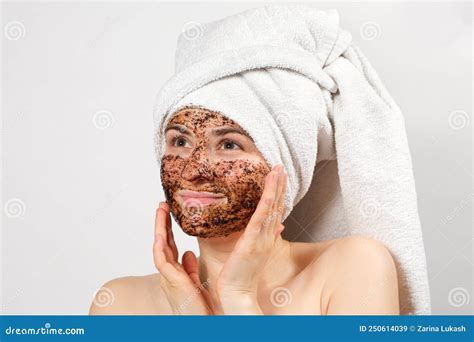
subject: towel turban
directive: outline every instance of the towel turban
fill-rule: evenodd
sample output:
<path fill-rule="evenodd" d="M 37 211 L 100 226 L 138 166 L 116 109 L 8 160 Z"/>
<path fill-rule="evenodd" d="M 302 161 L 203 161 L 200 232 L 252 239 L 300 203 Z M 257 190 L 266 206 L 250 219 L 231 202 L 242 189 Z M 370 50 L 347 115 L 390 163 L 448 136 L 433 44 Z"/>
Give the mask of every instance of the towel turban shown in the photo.
<path fill-rule="evenodd" d="M 284 216 L 287 238 L 294 241 L 307 239 L 317 241 L 356 234 L 368 236 L 383 242 L 394 256 L 399 277 L 401 314 L 431 314 L 425 255 L 418 213 L 415 186 L 403 115 L 360 50 L 352 44 L 352 34 L 340 28 L 338 12 L 334 10 L 322 11 L 302 5 L 270 5 L 253 9 L 213 22 L 197 25 L 193 33 L 185 31 L 179 36 L 175 64 L 175 74 L 160 90 L 155 100 L 154 113 L 156 158 L 160 162 L 164 152 L 164 129 L 174 113 L 185 106 L 194 105 L 218 112 L 234 121 L 247 131 L 270 166 L 283 163 L 288 174 Z"/>

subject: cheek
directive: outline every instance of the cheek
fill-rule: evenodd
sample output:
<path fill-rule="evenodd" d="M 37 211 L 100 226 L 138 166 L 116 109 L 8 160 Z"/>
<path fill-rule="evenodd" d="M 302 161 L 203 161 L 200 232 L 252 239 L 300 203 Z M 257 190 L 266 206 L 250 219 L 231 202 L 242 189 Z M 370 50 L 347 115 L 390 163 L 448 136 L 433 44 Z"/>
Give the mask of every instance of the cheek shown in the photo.
<path fill-rule="evenodd" d="M 259 162 L 243 159 L 239 160 L 229 161 L 223 161 L 216 163 L 214 174 L 221 184 L 226 187 L 229 192 L 228 195 L 235 201 L 241 202 L 243 207 L 254 207 L 256 198 L 260 197 L 264 187 L 265 177 L 270 171 L 269 167 L 263 162 Z"/>
<path fill-rule="evenodd" d="M 161 161 L 161 178 L 163 186 L 167 189 L 172 190 L 172 188 L 178 185 L 180 181 L 182 171 L 184 167 L 185 163 L 185 159 L 177 155 L 165 155 Z"/>

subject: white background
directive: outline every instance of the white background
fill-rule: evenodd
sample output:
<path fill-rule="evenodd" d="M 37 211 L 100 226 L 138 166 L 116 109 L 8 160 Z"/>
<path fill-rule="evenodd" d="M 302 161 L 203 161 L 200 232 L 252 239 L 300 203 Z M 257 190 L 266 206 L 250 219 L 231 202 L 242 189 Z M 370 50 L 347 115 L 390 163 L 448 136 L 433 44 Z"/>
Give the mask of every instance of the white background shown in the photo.
<path fill-rule="evenodd" d="M 163 196 L 153 149 L 152 105 L 156 92 L 173 73 L 176 38 L 187 23 L 213 21 L 259 5 L 255 3 L 220 4 L 216 3 L 163 4 L 157 3 L 11 3 L 2 4 L 2 241 L 2 314 L 87 314 L 94 292 L 105 282 L 113 278 L 155 272 L 151 254 L 155 208 Z M 352 33 L 355 42 L 363 51 L 404 113 L 413 161 L 429 272 L 433 314 L 472 314 L 472 184 L 471 39 L 472 11 L 469 3 L 333 3 L 307 4 L 324 9 L 335 8 L 340 12 L 341 26 Z M 175 234 L 182 252 L 188 248 L 196 250 L 194 238 L 185 236 L 178 227 Z"/>

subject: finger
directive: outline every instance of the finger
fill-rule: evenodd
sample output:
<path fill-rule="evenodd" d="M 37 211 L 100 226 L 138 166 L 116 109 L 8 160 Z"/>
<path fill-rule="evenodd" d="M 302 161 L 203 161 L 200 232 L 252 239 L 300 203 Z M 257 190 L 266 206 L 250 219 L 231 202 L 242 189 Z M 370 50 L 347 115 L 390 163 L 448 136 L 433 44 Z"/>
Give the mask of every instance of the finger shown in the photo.
<path fill-rule="evenodd" d="M 280 180 L 279 187 L 277 193 L 278 193 L 277 197 L 278 196 L 275 207 L 276 210 L 280 208 L 284 202 L 284 196 L 286 191 L 287 181 L 287 173 L 286 173 L 284 168 L 282 168 L 280 175 Z"/>
<path fill-rule="evenodd" d="M 192 251 L 187 251 L 183 254 L 182 259 L 182 264 L 184 269 L 196 286 L 199 287 L 201 284 L 199 277 L 198 266 L 197 259 L 195 255 Z"/>
<path fill-rule="evenodd" d="M 282 165 L 278 165 L 277 170 L 277 177 L 278 181 L 277 184 L 275 201 L 272 209 L 275 210 L 276 210 L 280 196 L 283 184 L 282 179 L 283 181 L 283 176 L 282 178 L 283 172 L 283 167 Z"/>
<path fill-rule="evenodd" d="M 166 211 L 167 214 L 166 217 L 167 239 L 168 245 L 171 249 L 173 254 L 173 258 L 177 263 L 179 254 L 174 238 L 174 235 L 172 227 L 170 212 L 170 208 L 167 202 L 162 202 L 162 209 Z"/>
<path fill-rule="evenodd" d="M 275 199 L 273 203 L 271 211 L 267 219 L 267 223 L 262 231 L 264 237 L 268 243 L 273 242 L 273 238 L 275 231 L 276 225 L 278 221 L 278 207 L 280 199 L 283 186 L 283 166 L 279 164 L 276 168 L 277 176 L 277 182 L 275 192 Z"/>
<path fill-rule="evenodd" d="M 284 213 L 285 205 L 285 198 L 287 190 L 288 176 L 289 175 L 285 172 L 284 171 L 283 186 L 281 196 L 279 203 L 280 213 L 280 223 L 281 221 Z"/>
<path fill-rule="evenodd" d="M 168 262 L 164 250 L 164 239 L 162 235 L 158 234 L 157 233 L 153 247 L 153 254 L 154 262 L 155 266 L 160 273 L 162 275 L 170 282 L 176 282 L 176 274 L 177 270 L 172 264 Z"/>
<path fill-rule="evenodd" d="M 270 212 L 269 212 L 264 225 L 262 227 L 259 238 L 263 240 L 265 242 L 269 242 L 270 232 L 273 232 L 273 228 L 275 216 L 275 209 L 277 201 L 278 195 L 278 189 L 280 181 L 280 177 L 278 173 L 277 172 L 276 178 L 275 195 Z"/>
<path fill-rule="evenodd" d="M 161 215 L 160 212 L 161 207 L 163 202 L 160 202 L 159 207 L 156 209 L 155 214 L 155 235 L 159 234 L 166 238 L 167 233 L 166 228 L 166 220 L 165 216 Z"/>
<path fill-rule="evenodd" d="M 163 237 L 163 242 L 164 246 L 163 248 L 166 258 L 168 262 L 176 263 L 178 261 L 174 257 L 173 253 L 166 240 L 167 233 L 166 224 L 166 218 L 167 214 L 165 210 L 161 208 L 161 204 L 160 202 L 160 207 L 156 210 L 155 221 L 155 240 L 158 234 L 159 235 Z"/>
<path fill-rule="evenodd" d="M 278 239 L 285 228 L 285 226 L 284 225 L 280 223 L 280 224 L 276 230 L 274 237 L 275 240 Z"/>
<path fill-rule="evenodd" d="M 263 192 L 256 209 L 250 220 L 245 233 L 249 233 L 251 234 L 258 233 L 266 222 L 272 207 L 275 200 L 276 185 L 277 185 L 276 173 L 273 169 L 272 171 L 268 173 L 265 179 L 265 184 Z"/>
<path fill-rule="evenodd" d="M 278 198 L 276 202 L 275 213 L 274 212 L 275 219 L 272 226 L 273 228 L 271 233 L 272 237 L 276 232 L 276 230 L 280 227 L 283 215 L 284 207 L 284 203 L 286 191 L 287 181 L 287 176 L 286 172 L 282 169 L 281 175 L 281 179 L 280 186 L 278 190 Z"/>
<path fill-rule="evenodd" d="M 160 203 L 160 208 L 161 208 L 167 213 L 166 220 L 166 228 L 170 228 L 171 226 L 171 218 L 169 214 L 170 214 L 170 208 L 167 202 L 165 201 L 161 202 Z M 168 233 L 168 230 L 167 231 Z"/>

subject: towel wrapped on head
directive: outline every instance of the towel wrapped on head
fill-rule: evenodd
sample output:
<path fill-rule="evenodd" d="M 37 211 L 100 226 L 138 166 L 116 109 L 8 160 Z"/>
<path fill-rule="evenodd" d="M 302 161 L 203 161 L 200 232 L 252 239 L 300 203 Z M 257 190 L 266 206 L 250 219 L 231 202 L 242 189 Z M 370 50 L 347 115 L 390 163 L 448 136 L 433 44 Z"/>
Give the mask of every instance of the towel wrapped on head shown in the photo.
<path fill-rule="evenodd" d="M 300 5 L 269 5 L 201 25 L 197 37 L 181 34 L 178 41 L 175 74 L 157 94 L 154 111 L 156 158 L 160 161 L 164 152 L 164 131 L 173 114 L 183 107 L 194 105 L 218 112 L 234 121 L 247 131 L 270 166 L 283 163 L 288 174 L 288 181 L 283 219 L 287 230 L 292 232 L 291 241 L 306 237 L 316 241 L 351 235 L 364 235 L 381 241 L 388 247 L 396 262 L 399 279 L 401 314 L 430 314 L 430 302 L 425 255 L 418 213 L 416 193 L 411 161 L 402 113 L 381 82 L 375 71 L 358 48 L 352 44 L 351 34 L 340 28 L 338 14 L 335 10 L 323 11 Z"/>

